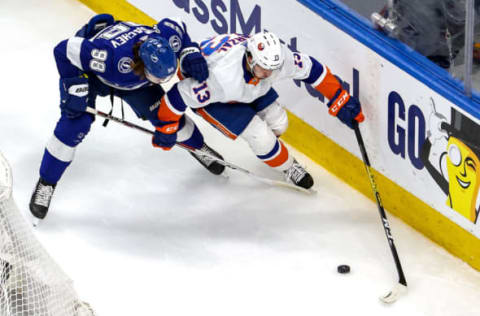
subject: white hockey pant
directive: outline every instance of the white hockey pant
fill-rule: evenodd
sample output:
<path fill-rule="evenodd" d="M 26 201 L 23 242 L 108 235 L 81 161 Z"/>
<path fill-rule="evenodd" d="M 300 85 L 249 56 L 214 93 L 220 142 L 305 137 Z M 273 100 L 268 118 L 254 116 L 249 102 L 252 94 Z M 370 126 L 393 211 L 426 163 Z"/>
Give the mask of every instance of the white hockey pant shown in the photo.
<path fill-rule="evenodd" d="M 261 111 L 257 113 L 258 116 L 267 123 L 267 124 L 276 136 L 281 136 L 285 132 L 288 127 L 288 119 L 286 111 L 276 100 L 273 103 Z"/>
<path fill-rule="evenodd" d="M 289 155 L 288 150 L 280 140 L 276 136 L 272 130 L 265 121 L 261 119 L 258 115 L 255 115 L 240 136 L 241 137 L 246 140 L 252 150 L 257 156 L 261 160 L 271 167 L 281 171 L 287 170 L 293 164 L 293 158 Z"/>

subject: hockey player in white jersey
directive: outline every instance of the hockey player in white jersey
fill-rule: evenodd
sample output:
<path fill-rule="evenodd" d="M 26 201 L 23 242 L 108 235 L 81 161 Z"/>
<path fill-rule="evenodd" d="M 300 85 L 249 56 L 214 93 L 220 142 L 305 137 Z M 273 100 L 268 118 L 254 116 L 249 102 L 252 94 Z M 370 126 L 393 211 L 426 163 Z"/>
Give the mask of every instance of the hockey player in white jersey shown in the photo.
<path fill-rule="evenodd" d="M 340 83 L 327 67 L 308 55 L 291 51 L 281 43 L 278 37 L 270 32 L 262 32 L 249 37 L 236 34 L 218 35 L 201 43 L 202 54 L 206 57 L 210 76 L 205 82 L 199 83 L 190 78 L 178 82 L 162 99 L 157 115 L 161 120 L 171 122 L 156 131 L 157 135 L 167 134 L 175 137 L 179 123 L 187 106 L 191 108 L 227 136 L 234 139 L 239 136 L 245 139 L 257 157 L 271 167 L 283 172 L 287 180 L 307 189 L 313 186 L 313 178 L 289 153 L 287 149 L 278 137 L 284 133 L 288 125 L 286 110 L 277 102 L 278 95 L 272 87 L 274 82 L 284 79 L 297 79 L 311 85 L 329 99 L 328 106 L 330 114 L 337 117 L 349 127 L 353 129 L 353 121 L 362 122 L 364 119 L 359 101 L 342 88 Z"/>
<path fill-rule="evenodd" d="M 205 59 L 200 53 L 199 45 L 190 39 L 184 23 L 175 19 L 163 19 L 152 27 L 129 22 L 117 21 L 110 14 L 101 14 L 94 17 L 72 37 L 59 43 L 54 50 L 54 55 L 60 77 L 60 118 L 45 149 L 40 168 L 40 177 L 30 200 L 30 210 L 35 219 L 43 219 L 46 215 L 57 183 L 73 160 L 76 148 L 89 132 L 94 119 L 93 115 L 85 112 L 87 106 L 94 107 L 97 96 L 116 96 L 127 102 L 139 118 L 149 120 L 157 129 L 166 124 L 156 116 L 157 107 L 164 92 L 159 84 L 167 81 L 175 75 L 177 69 L 196 82 L 203 82 L 208 76 L 208 69 Z M 154 146 L 172 145 L 177 141 L 184 146 L 206 151 L 210 154 L 222 158 L 219 154 L 205 144 L 201 132 L 187 116 L 180 121 L 178 136 L 174 139 L 169 135 L 155 135 L 152 140 Z M 218 174 L 223 172 L 224 166 L 215 161 L 195 156 L 211 173 Z"/>

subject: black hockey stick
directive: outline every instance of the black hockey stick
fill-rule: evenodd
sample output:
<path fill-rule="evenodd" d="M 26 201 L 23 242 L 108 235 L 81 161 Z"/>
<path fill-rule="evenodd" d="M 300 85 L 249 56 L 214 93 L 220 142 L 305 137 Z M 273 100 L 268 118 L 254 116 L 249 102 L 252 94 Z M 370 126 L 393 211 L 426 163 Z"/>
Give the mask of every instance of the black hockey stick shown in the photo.
<path fill-rule="evenodd" d="M 229 162 L 223 160 L 210 154 L 200 150 L 188 147 L 182 145 L 177 143 L 178 146 L 183 149 L 195 154 L 200 155 L 206 156 L 210 158 L 231 169 L 236 170 L 249 176 L 263 183 L 275 186 L 288 188 L 305 193 L 310 194 L 316 193 L 316 191 L 312 189 L 306 189 L 285 181 L 276 180 L 260 176 L 248 170 Z M 125 120 L 111 115 L 103 112 L 91 107 L 87 107 L 86 112 L 91 114 L 105 118 L 120 124 L 142 132 L 150 135 L 154 135 L 154 132 L 148 129 Z"/>
<path fill-rule="evenodd" d="M 398 296 L 407 291 L 407 283 L 393 239 L 389 223 L 386 216 L 386 213 L 383 206 L 372 171 L 370 169 L 370 163 L 359 127 L 356 121 L 354 123 L 354 129 L 356 137 L 362 156 L 364 163 L 377 204 L 384 229 L 395 263 L 399 279 L 398 284 L 388 293 L 379 299 L 386 303 L 391 303 L 395 302 Z"/>

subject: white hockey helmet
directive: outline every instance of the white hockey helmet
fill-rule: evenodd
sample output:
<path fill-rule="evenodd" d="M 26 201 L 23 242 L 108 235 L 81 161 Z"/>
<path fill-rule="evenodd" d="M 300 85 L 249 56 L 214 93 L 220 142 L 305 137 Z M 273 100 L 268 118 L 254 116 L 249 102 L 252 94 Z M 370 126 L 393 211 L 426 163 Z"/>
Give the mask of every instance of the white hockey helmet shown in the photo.
<path fill-rule="evenodd" d="M 284 60 L 284 56 L 282 51 L 282 47 L 279 38 L 275 34 L 266 31 L 262 31 L 254 35 L 247 40 L 247 51 L 253 59 L 248 63 L 253 70 L 254 65 L 258 65 L 265 69 L 270 70 L 275 70 L 280 68 L 283 64 Z"/>

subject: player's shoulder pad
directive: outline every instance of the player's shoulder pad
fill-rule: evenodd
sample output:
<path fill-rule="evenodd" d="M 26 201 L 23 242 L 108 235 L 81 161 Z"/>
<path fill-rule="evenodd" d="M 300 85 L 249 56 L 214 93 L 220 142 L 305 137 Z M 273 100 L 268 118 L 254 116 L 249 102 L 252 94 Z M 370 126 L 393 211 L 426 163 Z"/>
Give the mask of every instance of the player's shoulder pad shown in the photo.
<path fill-rule="evenodd" d="M 293 56 L 294 52 L 286 45 L 282 43 L 281 45 L 282 51 L 282 53 L 286 61 L 291 62 L 289 61 L 293 60 Z M 299 53 L 298 51 L 297 53 Z"/>
<path fill-rule="evenodd" d="M 177 55 L 177 58 L 181 50 L 185 47 L 191 46 L 191 40 L 189 36 L 186 32 L 186 25 L 182 21 L 178 19 L 167 18 L 163 19 L 154 26 L 154 30 L 158 33 L 169 42 L 174 51 Z"/>

